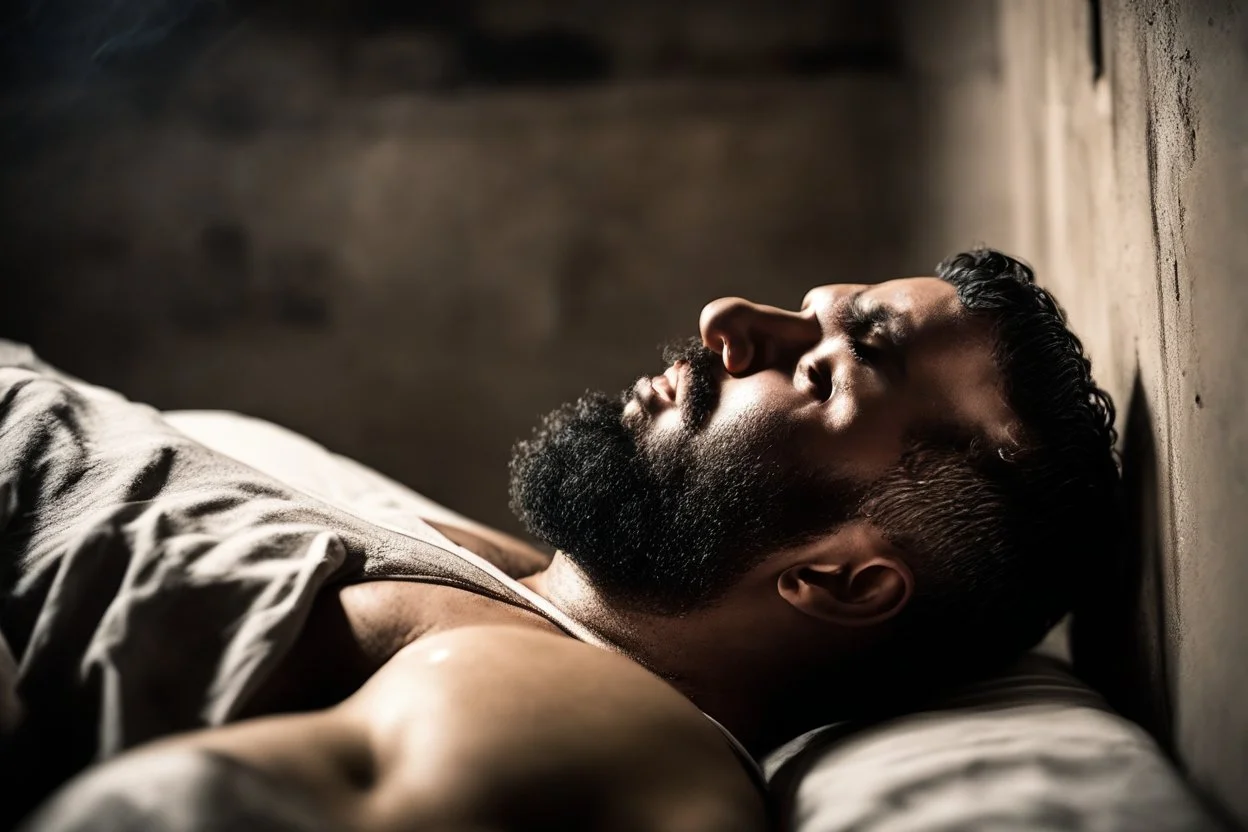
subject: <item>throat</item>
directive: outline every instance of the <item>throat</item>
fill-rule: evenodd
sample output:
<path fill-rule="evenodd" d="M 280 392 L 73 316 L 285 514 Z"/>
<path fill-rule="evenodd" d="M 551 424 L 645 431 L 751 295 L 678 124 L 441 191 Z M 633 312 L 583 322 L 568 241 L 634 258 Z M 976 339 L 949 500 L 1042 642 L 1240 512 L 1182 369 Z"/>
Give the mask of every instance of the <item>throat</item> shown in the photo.
<path fill-rule="evenodd" d="M 783 692 L 795 681 L 792 677 L 794 656 L 774 647 L 783 637 L 768 638 L 768 633 L 734 604 L 726 603 L 684 615 L 670 616 L 632 610 L 609 603 L 567 556 L 557 552 L 549 568 L 520 582 L 599 637 L 601 646 L 626 656 L 668 683 L 739 739 L 753 753 L 760 754 L 787 731 L 794 715 L 784 700 Z"/>

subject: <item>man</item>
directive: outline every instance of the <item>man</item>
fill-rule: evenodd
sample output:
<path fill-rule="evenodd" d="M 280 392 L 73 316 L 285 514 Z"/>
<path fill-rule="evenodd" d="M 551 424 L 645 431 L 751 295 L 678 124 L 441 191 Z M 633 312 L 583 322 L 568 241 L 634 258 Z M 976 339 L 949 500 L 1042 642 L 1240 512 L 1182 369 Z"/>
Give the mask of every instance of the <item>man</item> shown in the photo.
<path fill-rule="evenodd" d="M 622 398 L 591 394 L 552 413 L 511 462 L 513 507 L 534 535 L 558 550 L 548 565 L 499 591 L 449 566 L 397 582 L 375 567 L 354 584 L 321 588 L 289 647 L 207 724 L 313 707 L 329 709 L 247 722 L 169 742 L 99 770 L 53 802 L 41 822 L 84 829 L 127 794 L 136 829 L 153 820 L 134 784 L 159 780 L 164 798 L 195 805 L 206 828 L 219 801 L 202 797 L 223 788 L 238 807 L 260 793 L 255 816 L 282 816 L 290 829 L 324 822 L 361 828 L 756 828 L 761 816 L 746 780 L 689 701 L 758 753 L 816 724 L 903 706 L 967 675 L 989 669 L 1033 645 L 1067 610 L 1111 543 L 1117 490 L 1112 407 L 1057 306 L 1022 263 L 985 249 L 952 257 L 931 278 L 814 288 L 794 312 L 723 298 L 702 310 L 699 341 L 669 352 L 664 374 L 639 380 Z M 177 791 L 188 783 L 204 785 L 197 799 Z M 127 540 L 160 533 L 148 524 Z"/>

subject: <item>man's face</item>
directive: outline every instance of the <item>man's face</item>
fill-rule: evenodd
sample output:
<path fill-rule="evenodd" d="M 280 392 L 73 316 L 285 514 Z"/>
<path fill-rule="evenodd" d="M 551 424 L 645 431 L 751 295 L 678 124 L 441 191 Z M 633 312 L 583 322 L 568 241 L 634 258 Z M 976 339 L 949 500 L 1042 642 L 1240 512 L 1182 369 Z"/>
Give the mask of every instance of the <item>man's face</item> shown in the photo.
<path fill-rule="evenodd" d="M 664 354 L 671 364 L 662 375 L 641 378 L 620 398 L 590 395 L 549 415 L 532 440 L 518 444 L 512 466 L 513 507 L 535 535 L 563 551 L 609 600 L 662 612 L 682 612 L 713 601 L 745 571 L 772 552 L 833 529 L 851 516 L 860 489 L 897 462 L 908 434 L 922 425 L 952 423 L 1000 440 L 1008 435 L 1012 417 L 1001 395 L 989 327 L 966 314 L 952 286 L 936 278 L 910 278 L 871 286 L 836 284 L 810 290 L 797 312 L 759 305 L 735 297 L 707 304 L 700 317 L 700 342 Z"/>

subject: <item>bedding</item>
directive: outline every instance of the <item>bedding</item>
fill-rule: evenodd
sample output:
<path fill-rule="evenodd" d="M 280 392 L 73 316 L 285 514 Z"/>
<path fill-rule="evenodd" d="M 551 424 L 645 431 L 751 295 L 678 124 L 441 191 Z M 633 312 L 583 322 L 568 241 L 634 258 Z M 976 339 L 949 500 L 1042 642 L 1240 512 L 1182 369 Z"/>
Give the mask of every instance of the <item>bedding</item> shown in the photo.
<path fill-rule="evenodd" d="M 394 499 L 372 507 L 402 521 L 408 534 L 379 526 L 196 442 L 152 409 L 57 372 L 20 345 L 0 341 L 0 682 L 0 718 L 10 726 L 0 737 L 0 778 L 7 796 L 0 804 L 0 829 L 53 787 L 95 759 L 104 759 L 157 736 L 230 722 L 283 658 L 298 634 L 318 591 L 329 583 L 409 575 L 414 566 L 445 561 L 444 538 Z M 499 581 L 482 575 L 480 591 L 510 592 Z"/>
<path fill-rule="evenodd" d="M 176 728 L 225 722 L 298 632 L 311 597 L 326 583 L 361 578 L 373 564 L 419 542 L 371 525 L 370 519 L 446 544 L 420 517 L 447 511 L 396 483 L 285 429 L 235 414 L 204 412 L 162 414 L 55 372 L 22 347 L 0 342 L 0 543 L 4 605 L 0 613 L 0 726 L 42 715 L 81 707 L 83 720 L 51 727 L 54 765 L 41 774 L 51 778 Z M 1194 830 L 1215 826 L 1147 733 L 1109 711 L 1099 697 L 1050 657 L 1028 656 L 1009 672 L 970 686 L 931 710 L 868 726 L 830 725 L 797 738 L 766 759 L 766 770 L 790 829 L 798 832 L 945 830 Z M 159 684 L 171 672 L 196 696 L 174 696 Z M 74 702 L 49 701 L 41 694 L 68 681 Z M 12 745 L 5 749 L 10 765 L 41 765 Z M 87 466 L 83 450 L 109 450 Z M 178 570 L 160 567 L 170 557 Z"/>
<path fill-rule="evenodd" d="M 803 735 L 773 753 L 766 762 L 767 775 L 787 817 L 786 827 L 797 832 L 938 832 L 942 830 L 1086 830 L 1098 832 L 1174 832 L 1220 828 L 1144 730 L 1110 711 L 1099 696 L 1072 675 L 1063 661 L 1033 653 L 1000 674 L 968 686 L 929 710 L 868 726 L 831 725 Z"/>

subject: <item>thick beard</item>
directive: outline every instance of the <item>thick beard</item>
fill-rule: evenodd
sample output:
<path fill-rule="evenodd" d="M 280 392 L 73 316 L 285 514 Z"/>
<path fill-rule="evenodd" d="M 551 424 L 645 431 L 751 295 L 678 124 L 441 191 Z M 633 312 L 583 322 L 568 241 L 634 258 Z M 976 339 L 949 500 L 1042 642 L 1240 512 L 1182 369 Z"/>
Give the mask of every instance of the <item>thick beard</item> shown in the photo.
<path fill-rule="evenodd" d="M 632 390 L 617 397 L 592 392 L 547 414 L 530 439 L 516 443 L 511 463 L 511 507 L 531 533 L 570 558 L 609 604 L 675 616 L 713 604 L 741 575 L 769 553 L 836 525 L 844 519 L 845 494 L 839 486 L 802 476 L 780 456 L 788 434 L 775 419 L 761 415 L 712 434 L 701 430 L 715 405 L 716 385 L 711 371 L 720 358 L 702 347 L 688 345 L 664 352 L 668 360 L 682 359 L 690 362 L 681 430 L 660 440 L 639 442 L 637 436 L 649 418 L 624 420 L 623 412 Z"/>

